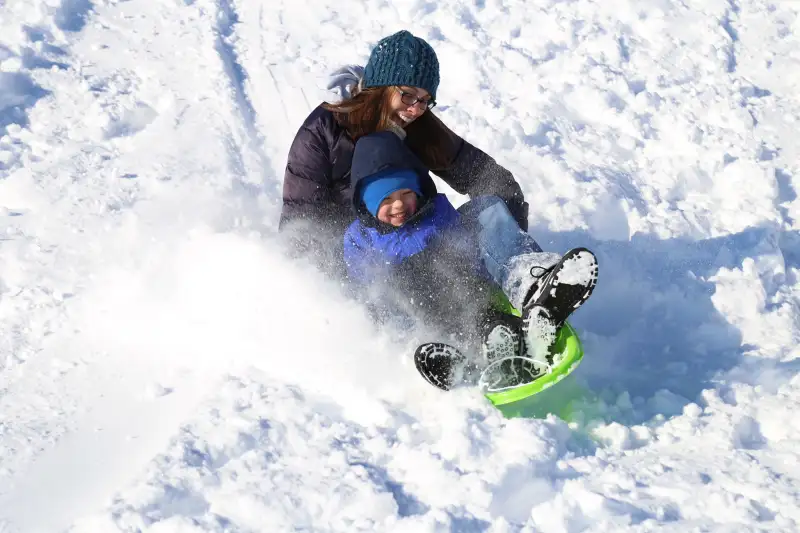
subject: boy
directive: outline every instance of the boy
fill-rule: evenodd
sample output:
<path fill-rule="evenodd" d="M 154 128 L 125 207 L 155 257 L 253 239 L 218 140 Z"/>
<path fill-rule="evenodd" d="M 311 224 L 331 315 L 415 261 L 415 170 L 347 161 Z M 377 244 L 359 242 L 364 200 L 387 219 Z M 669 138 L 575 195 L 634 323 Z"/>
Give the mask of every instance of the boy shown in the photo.
<path fill-rule="evenodd" d="M 572 250 L 562 257 L 542 250 L 530 235 L 520 229 L 503 201 L 493 196 L 473 198 L 457 211 L 443 194 L 438 194 L 427 170 L 395 132 L 385 131 L 361 137 L 356 144 L 351 170 L 352 199 L 356 217 L 344 234 L 344 253 L 348 277 L 367 293 L 366 298 L 377 313 L 383 316 L 406 312 L 435 323 L 440 329 L 457 336 L 467 345 L 479 344 L 485 364 L 499 358 L 520 356 L 541 357 L 540 347 L 534 346 L 533 324 L 543 320 L 550 326 L 545 348 L 555 340 L 555 332 L 572 312 L 585 302 L 596 284 L 597 264 L 593 254 L 582 248 Z M 419 369 L 432 384 L 447 390 L 453 383 L 453 363 L 444 353 Z M 512 307 L 521 311 L 521 319 L 509 313 Z"/>

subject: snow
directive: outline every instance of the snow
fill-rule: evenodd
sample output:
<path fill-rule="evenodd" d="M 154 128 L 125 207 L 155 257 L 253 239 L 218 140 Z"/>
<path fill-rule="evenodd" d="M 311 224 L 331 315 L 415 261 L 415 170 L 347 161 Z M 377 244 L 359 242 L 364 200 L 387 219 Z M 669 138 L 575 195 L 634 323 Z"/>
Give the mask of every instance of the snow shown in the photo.
<path fill-rule="evenodd" d="M 0 4 L 0 526 L 3 532 L 67 531 L 393 531 L 397 532 L 792 531 L 800 529 L 798 327 L 800 145 L 795 140 L 800 111 L 800 4 L 787 0 L 518 1 L 316 0 L 7 0 Z M 436 111 L 450 126 L 514 172 L 531 204 L 530 231 L 548 252 L 585 246 L 597 253 L 601 273 L 592 299 L 571 319 L 587 351 L 570 390 L 568 418 L 506 418 L 474 390 L 440 393 L 418 377 L 408 358 L 414 342 L 376 329 L 362 310 L 304 262 L 288 260 L 276 230 L 285 153 L 305 115 L 326 96 L 327 73 L 344 64 L 363 64 L 378 39 L 403 27 L 431 41 L 442 64 Z"/>
<path fill-rule="evenodd" d="M 588 286 L 593 281 L 597 279 L 597 268 L 595 260 L 588 252 L 578 252 L 576 255 L 564 261 L 562 268 L 558 271 L 557 281 L 564 284 Z"/>

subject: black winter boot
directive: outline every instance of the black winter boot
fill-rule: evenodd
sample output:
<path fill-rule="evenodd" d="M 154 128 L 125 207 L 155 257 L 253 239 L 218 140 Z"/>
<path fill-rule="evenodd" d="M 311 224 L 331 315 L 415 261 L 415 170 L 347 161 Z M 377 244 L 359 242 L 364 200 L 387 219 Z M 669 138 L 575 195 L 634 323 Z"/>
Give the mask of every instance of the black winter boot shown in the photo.
<path fill-rule="evenodd" d="M 531 272 L 532 276 L 539 278 L 526 297 L 522 310 L 523 318 L 526 322 L 533 308 L 545 309 L 548 317 L 556 329 L 560 328 L 570 315 L 584 303 L 590 296 L 597 282 L 598 276 L 598 266 L 596 256 L 586 248 L 576 248 L 565 253 L 557 264 L 547 270 L 541 269 L 536 272 Z"/>
<path fill-rule="evenodd" d="M 523 333 L 524 355 L 534 360 L 549 364 L 554 363 L 550 349 L 557 337 L 557 333 L 568 317 L 589 298 L 597 282 L 598 266 L 596 258 L 592 252 L 584 248 L 576 248 L 567 252 L 555 266 L 540 272 L 530 272 L 534 276 L 538 275 L 539 279 L 527 296 L 523 308 Z"/>
<path fill-rule="evenodd" d="M 492 311 L 481 321 L 480 328 L 481 354 L 486 365 L 500 359 L 519 355 L 522 348 L 521 339 L 522 319 L 502 312 Z"/>
<path fill-rule="evenodd" d="M 433 386 L 446 391 L 459 384 L 468 384 L 475 381 L 478 368 L 474 363 L 468 361 L 459 349 L 445 343 L 437 342 L 428 342 L 420 345 L 416 350 L 414 356 L 415 365 L 420 374 Z"/>

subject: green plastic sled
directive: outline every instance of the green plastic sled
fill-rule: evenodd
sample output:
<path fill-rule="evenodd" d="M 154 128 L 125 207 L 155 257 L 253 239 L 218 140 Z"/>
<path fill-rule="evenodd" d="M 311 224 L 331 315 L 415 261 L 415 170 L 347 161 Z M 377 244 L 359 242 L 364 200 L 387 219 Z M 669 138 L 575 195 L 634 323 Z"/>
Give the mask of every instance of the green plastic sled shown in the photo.
<path fill-rule="evenodd" d="M 565 419 L 571 418 L 571 400 L 580 394 L 573 379 L 567 379 L 583 358 L 583 348 L 575 330 L 569 323 L 565 323 L 559 330 L 553 349 L 557 363 L 550 372 L 530 383 L 506 390 L 484 393 L 488 400 L 508 417 L 542 417 L 552 413 Z"/>

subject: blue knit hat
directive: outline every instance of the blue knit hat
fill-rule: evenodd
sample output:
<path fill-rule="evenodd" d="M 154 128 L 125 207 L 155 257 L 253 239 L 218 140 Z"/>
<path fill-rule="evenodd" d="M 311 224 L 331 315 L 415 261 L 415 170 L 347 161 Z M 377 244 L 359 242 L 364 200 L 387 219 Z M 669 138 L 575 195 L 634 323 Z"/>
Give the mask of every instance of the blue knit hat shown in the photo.
<path fill-rule="evenodd" d="M 397 191 L 403 189 L 410 189 L 415 192 L 418 196 L 422 196 L 420 180 L 418 174 L 414 171 L 410 169 L 391 169 L 368 177 L 362 180 L 359 189 L 362 201 L 367 209 L 373 216 L 377 216 L 378 209 L 385 198 Z"/>
<path fill-rule="evenodd" d="M 425 89 L 435 99 L 439 81 L 439 63 L 434 50 L 424 39 L 416 37 L 407 31 L 402 30 L 379 41 L 372 51 L 365 69 L 365 73 L 362 83 L 363 88 L 386 86 L 407 86 Z"/>

